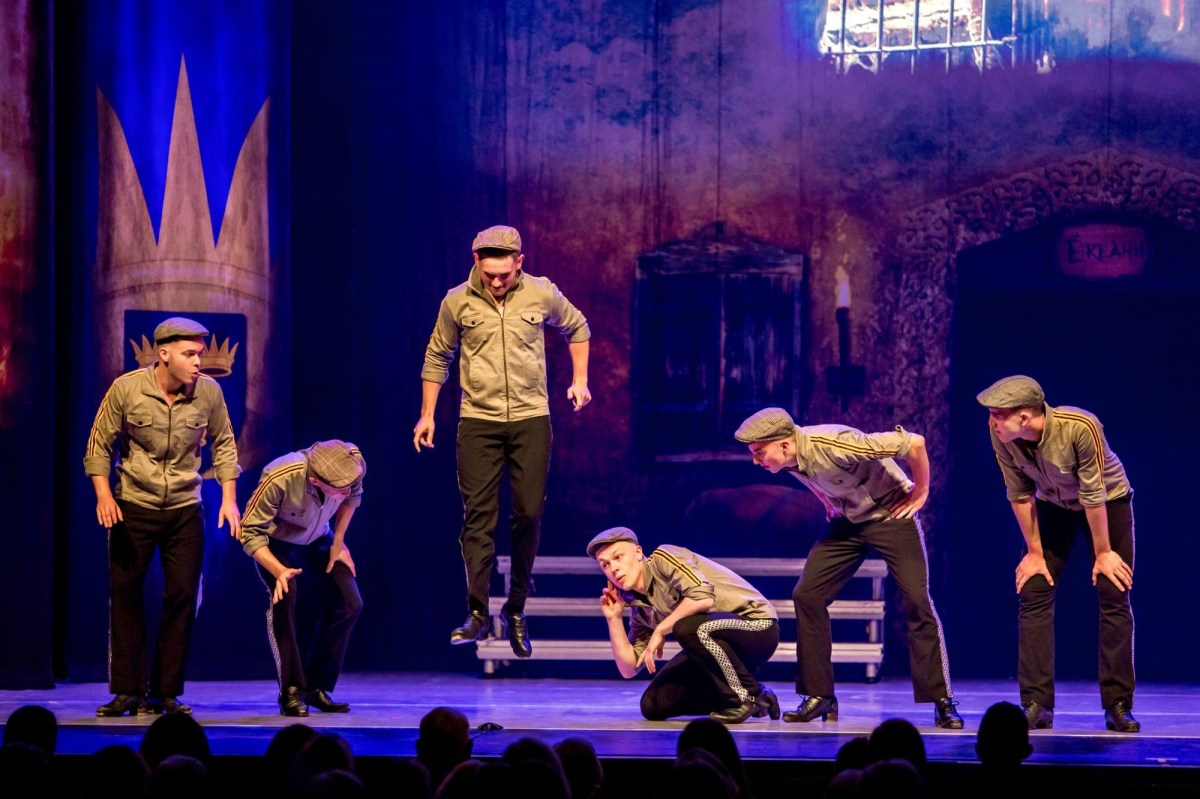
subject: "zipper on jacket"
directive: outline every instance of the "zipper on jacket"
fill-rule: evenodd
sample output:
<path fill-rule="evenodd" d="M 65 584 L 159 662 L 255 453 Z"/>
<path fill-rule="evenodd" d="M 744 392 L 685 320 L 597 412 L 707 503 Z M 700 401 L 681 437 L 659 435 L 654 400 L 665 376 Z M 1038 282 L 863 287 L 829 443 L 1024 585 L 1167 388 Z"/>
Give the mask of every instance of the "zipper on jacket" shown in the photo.
<path fill-rule="evenodd" d="M 165 450 L 163 454 L 163 486 L 164 492 L 160 505 L 160 509 L 165 509 L 169 492 L 168 478 L 167 473 L 173 425 L 173 404 L 168 403 L 168 423 Z"/>
<path fill-rule="evenodd" d="M 497 306 L 500 311 L 502 346 L 502 358 L 504 374 L 505 390 L 506 421 L 511 421 L 511 408 L 509 390 L 509 378 L 507 368 L 507 351 L 505 321 L 506 313 Z"/>

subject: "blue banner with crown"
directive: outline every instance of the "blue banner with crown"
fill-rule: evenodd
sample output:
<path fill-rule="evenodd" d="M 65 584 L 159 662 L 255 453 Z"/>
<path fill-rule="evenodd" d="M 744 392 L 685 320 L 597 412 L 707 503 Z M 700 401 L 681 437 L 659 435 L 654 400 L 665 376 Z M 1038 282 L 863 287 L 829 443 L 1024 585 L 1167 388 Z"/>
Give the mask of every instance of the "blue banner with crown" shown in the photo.
<path fill-rule="evenodd" d="M 76 104 L 71 146 L 80 162 L 72 197 L 80 247 L 75 259 L 82 330 L 77 347 L 95 356 L 83 378 L 73 428 L 79 453 L 101 397 L 115 376 L 153 360 L 152 329 L 172 314 L 194 318 L 211 331 L 202 369 L 219 381 L 226 399 L 244 473 L 238 483 L 240 503 L 250 495 L 262 464 L 289 449 L 290 387 L 286 293 L 290 92 L 290 4 L 284 0 L 247 3 L 236 0 L 96 0 L 70 9 L 83 71 L 70 73 Z M 202 490 L 208 525 L 202 596 L 188 673 L 197 677 L 268 676 L 272 671 L 259 613 L 245 613 L 264 599 L 251 562 L 216 520 L 221 488 L 207 479 Z M 71 542 L 67 657 L 72 679 L 102 679 L 105 670 L 107 582 L 104 530 L 97 530 L 90 484 L 82 479 L 72 485 L 72 528 L 81 531 Z M 206 446 L 202 469 L 212 461 Z"/>

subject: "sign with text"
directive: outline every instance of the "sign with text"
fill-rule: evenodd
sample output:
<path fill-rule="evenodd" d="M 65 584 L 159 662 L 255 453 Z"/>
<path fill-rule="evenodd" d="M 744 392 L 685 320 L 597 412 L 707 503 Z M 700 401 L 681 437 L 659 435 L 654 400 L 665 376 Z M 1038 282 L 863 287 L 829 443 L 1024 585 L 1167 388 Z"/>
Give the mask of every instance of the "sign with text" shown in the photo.
<path fill-rule="evenodd" d="M 1060 271 L 1066 276 L 1094 279 L 1107 279 L 1137 275 L 1142 273 L 1148 260 L 1149 249 L 1145 232 L 1143 228 L 1113 224 L 1089 224 L 1065 228 L 1059 238 L 1057 252 L 1057 261 Z"/>

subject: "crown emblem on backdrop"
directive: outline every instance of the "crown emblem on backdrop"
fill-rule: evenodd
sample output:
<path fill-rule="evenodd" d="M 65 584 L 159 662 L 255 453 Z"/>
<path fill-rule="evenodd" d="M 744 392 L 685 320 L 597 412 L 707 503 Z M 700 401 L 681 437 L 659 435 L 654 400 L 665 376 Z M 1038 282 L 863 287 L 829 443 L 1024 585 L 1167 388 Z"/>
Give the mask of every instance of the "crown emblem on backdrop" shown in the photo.
<path fill-rule="evenodd" d="M 215 378 L 227 377 L 232 373 L 232 369 L 240 343 L 236 342 L 230 347 L 230 337 L 219 343 L 216 335 L 214 334 L 201 357 L 200 369 L 203 374 Z M 154 363 L 158 359 L 157 350 L 149 340 L 147 336 L 143 334 L 140 345 L 130 338 L 129 342 L 139 366 L 145 368 Z"/>

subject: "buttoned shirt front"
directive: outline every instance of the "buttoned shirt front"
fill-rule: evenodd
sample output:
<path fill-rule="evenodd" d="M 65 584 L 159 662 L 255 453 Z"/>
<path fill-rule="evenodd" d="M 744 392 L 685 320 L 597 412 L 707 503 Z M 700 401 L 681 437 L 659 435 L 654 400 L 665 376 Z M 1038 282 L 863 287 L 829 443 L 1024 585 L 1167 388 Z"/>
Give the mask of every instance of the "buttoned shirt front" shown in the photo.
<path fill-rule="evenodd" d="M 892 458 L 907 458 L 912 435 L 899 426 L 892 432 L 868 434 L 848 426 L 831 424 L 797 427 L 793 437 L 798 465 L 788 472 L 824 500 L 826 504 L 851 522 L 864 523 L 890 518 L 888 508 L 902 499 L 914 484 Z"/>
<path fill-rule="evenodd" d="M 768 600 L 742 577 L 716 562 L 682 547 L 663 545 L 653 551 L 643 564 L 645 594 L 623 591 L 622 598 L 631 609 L 629 639 L 637 656 L 641 655 L 654 629 L 685 598 L 700 601 L 711 599 L 715 602 L 709 612 L 730 613 L 749 620 L 778 618 L 778 614 Z"/>
<path fill-rule="evenodd" d="M 363 491 L 361 479 L 352 484 L 350 493 L 345 498 L 331 498 L 309 481 L 309 448 L 281 456 L 265 466 L 258 486 L 248 503 L 242 520 L 241 539 L 244 551 L 250 555 L 269 544 L 271 538 L 296 545 L 307 545 L 333 534 L 330 524 L 340 507 L 356 508 L 360 505 Z M 351 453 L 358 457 L 359 451 L 352 446 Z"/>
<path fill-rule="evenodd" d="M 1131 488 L 1122 464 L 1108 445 L 1099 420 L 1087 410 L 1069 406 L 1052 407 L 1046 404 L 1042 436 L 1037 443 L 1020 439 L 1005 443 L 989 428 L 993 449 L 1000 467 L 1010 501 L 1018 501 L 1032 496 L 1070 510 L 1099 506 L 1130 494 Z"/>
<path fill-rule="evenodd" d="M 221 388 L 215 380 L 202 374 L 192 385 L 182 388 L 169 405 L 151 366 L 124 374 L 115 380 L 102 400 L 89 436 L 84 461 L 85 474 L 109 477 L 115 459 L 119 479 L 113 494 L 120 499 L 147 508 L 172 509 L 200 502 L 201 449 L 211 438 L 214 473 L 221 484 L 236 479 L 240 472 L 235 440 Z"/>

